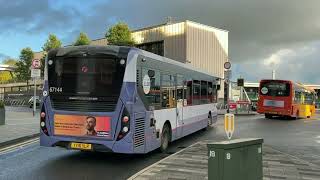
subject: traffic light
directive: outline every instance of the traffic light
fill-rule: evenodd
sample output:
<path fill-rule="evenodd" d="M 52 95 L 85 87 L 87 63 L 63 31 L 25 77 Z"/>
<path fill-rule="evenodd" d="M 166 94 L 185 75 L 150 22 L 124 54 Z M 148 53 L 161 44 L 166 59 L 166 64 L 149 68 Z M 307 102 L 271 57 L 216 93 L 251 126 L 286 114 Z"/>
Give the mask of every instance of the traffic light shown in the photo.
<path fill-rule="evenodd" d="M 240 78 L 241 79 L 237 79 L 237 86 L 242 87 L 244 86 L 244 79 Z"/>

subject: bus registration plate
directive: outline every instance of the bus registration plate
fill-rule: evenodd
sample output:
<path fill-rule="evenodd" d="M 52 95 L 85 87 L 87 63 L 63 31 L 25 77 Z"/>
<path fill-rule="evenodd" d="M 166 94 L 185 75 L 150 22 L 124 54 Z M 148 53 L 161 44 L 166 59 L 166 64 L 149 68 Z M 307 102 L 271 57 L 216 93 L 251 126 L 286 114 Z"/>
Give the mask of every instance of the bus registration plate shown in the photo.
<path fill-rule="evenodd" d="M 91 144 L 81 143 L 76 143 L 72 142 L 71 144 L 71 148 L 74 149 L 88 150 L 92 150 L 92 145 Z"/>

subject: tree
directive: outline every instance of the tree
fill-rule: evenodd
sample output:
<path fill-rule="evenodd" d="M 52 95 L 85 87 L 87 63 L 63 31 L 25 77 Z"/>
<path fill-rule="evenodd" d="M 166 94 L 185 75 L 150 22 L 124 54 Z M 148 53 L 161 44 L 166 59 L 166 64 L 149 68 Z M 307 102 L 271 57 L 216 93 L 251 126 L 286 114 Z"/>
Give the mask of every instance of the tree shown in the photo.
<path fill-rule="evenodd" d="M 43 48 L 42 46 L 43 51 L 48 52 L 52 49 L 58 48 L 61 47 L 62 43 L 61 42 L 57 37 L 57 36 L 53 34 L 49 34 L 49 36 L 46 42 L 43 46 Z"/>
<path fill-rule="evenodd" d="M 105 36 L 107 38 L 108 42 L 108 44 L 114 45 L 125 46 L 133 46 L 135 43 L 128 25 L 126 23 L 120 22 L 115 25 L 109 28 Z"/>
<path fill-rule="evenodd" d="M 34 56 L 32 49 L 28 47 L 23 49 L 22 48 L 20 55 L 19 60 L 16 65 L 17 65 L 16 73 L 17 79 L 21 81 L 26 81 L 28 84 L 28 81 L 31 77 L 31 68 L 32 60 Z"/>
<path fill-rule="evenodd" d="M 11 81 L 15 79 L 15 74 L 11 72 L 7 71 L 1 71 L 0 74 L 0 82 L 2 83 L 6 83 Z M 5 60 L 4 59 L 3 64 L 8 65 L 15 67 L 16 67 L 16 65 L 17 61 L 15 59 L 9 58 Z"/>
<path fill-rule="evenodd" d="M 76 41 L 75 40 L 74 46 L 89 45 L 91 41 L 87 35 L 85 33 L 81 32 L 79 36 Z"/>
<path fill-rule="evenodd" d="M 41 76 L 43 77 L 44 72 L 45 62 L 46 55 L 50 50 L 61 47 L 62 43 L 61 42 L 57 37 L 57 36 L 53 34 L 49 34 L 48 38 L 45 44 L 44 44 L 42 48 L 44 52 L 44 56 L 41 59 Z"/>

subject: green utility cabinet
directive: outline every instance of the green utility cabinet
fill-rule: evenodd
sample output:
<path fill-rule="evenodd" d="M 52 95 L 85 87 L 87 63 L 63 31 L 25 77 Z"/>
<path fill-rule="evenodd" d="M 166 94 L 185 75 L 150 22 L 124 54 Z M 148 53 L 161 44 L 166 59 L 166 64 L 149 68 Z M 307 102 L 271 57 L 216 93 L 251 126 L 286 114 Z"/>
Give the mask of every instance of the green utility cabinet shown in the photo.
<path fill-rule="evenodd" d="M 207 144 L 208 150 L 208 180 L 263 180 L 262 153 L 262 147 L 263 139 L 234 139 L 236 140 L 225 141 Z"/>

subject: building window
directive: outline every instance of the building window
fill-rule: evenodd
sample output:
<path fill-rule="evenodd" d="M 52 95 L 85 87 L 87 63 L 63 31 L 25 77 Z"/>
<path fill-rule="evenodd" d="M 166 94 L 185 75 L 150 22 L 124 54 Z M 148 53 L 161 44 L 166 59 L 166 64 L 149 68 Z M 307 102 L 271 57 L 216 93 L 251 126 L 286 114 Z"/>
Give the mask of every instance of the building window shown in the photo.
<path fill-rule="evenodd" d="M 136 46 L 138 48 L 155 54 L 162 56 L 164 56 L 164 41 L 156 41 L 158 42 L 153 42 L 140 44 Z"/>

